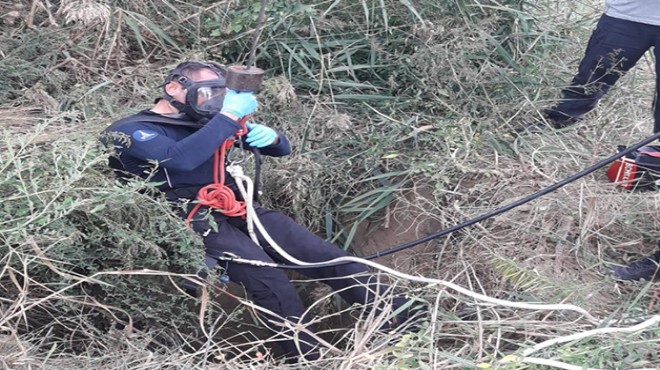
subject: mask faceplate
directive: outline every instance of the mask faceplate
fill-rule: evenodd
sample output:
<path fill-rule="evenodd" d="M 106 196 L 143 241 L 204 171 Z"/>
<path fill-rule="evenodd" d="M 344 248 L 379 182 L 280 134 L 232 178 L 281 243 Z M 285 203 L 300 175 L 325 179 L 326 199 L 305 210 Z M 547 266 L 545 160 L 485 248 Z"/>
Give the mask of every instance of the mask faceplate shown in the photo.
<path fill-rule="evenodd" d="M 181 64 L 170 73 L 165 81 L 165 85 L 172 81 L 176 81 L 186 89 L 186 100 L 185 104 L 178 102 L 165 92 L 165 98 L 180 111 L 184 113 L 194 120 L 209 119 L 221 111 L 226 91 L 225 82 L 224 71 L 221 67 L 214 63 L 192 62 L 186 62 Z M 182 74 L 186 70 L 198 70 L 204 68 L 208 69 L 214 72 L 218 77 L 217 79 L 200 81 L 194 81 L 189 77 Z"/>
<path fill-rule="evenodd" d="M 184 110 L 187 113 L 194 112 L 194 114 L 203 117 L 210 118 L 216 114 L 219 113 L 222 107 L 226 91 L 226 87 L 224 85 L 224 80 L 213 80 L 196 82 L 190 85 L 187 89 L 186 101 Z"/>

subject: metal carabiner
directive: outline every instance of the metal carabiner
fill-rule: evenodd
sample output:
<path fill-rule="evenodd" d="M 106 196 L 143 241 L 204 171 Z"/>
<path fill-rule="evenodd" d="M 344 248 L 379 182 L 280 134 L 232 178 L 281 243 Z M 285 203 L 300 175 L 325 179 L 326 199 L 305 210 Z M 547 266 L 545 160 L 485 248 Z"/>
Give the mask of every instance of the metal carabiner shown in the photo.
<path fill-rule="evenodd" d="M 235 139 L 239 142 L 238 148 L 240 149 L 237 155 L 233 154 L 236 150 L 236 148 L 233 144 L 228 150 L 226 158 L 229 165 L 239 165 L 245 162 L 248 156 L 245 149 L 244 150 L 243 142 L 240 137 Z"/>

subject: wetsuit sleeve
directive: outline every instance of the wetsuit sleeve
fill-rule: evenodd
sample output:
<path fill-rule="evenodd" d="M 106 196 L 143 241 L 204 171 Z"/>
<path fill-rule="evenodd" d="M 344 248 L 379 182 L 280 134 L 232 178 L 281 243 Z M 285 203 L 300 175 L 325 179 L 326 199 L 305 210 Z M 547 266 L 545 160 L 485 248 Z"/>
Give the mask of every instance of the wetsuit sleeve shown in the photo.
<path fill-rule="evenodd" d="M 283 133 L 278 131 L 277 133 L 279 139 L 278 144 L 273 144 L 262 148 L 258 148 L 261 154 L 270 156 L 275 157 L 280 157 L 285 156 L 290 154 L 291 152 L 290 144 L 287 137 Z M 245 140 L 246 136 L 242 137 L 243 142 L 246 147 L 251 147 Z"/>
<path fill-rule="evenodd" d="M 199 130 L 178 140 L 169 136 L 167 126 L 144 122 L 137 122 L 123 125 L 116 130 L 130 136 L 130 145 L 114 140 L 121 152 L 146 161 L 157 161 L 159 165 L 164 168 L 187 171 L 195 169 L 210 158 L 223 142 L 232 136 L 241 128 L 239 124 L 225 116 L 218 114 Z"/>

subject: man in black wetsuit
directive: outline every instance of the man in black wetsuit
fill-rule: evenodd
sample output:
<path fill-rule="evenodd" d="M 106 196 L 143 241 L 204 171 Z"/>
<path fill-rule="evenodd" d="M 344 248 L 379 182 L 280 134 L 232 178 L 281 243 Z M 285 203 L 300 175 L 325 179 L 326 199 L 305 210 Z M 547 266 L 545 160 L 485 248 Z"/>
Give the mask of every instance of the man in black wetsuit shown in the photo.
<path fill-rule="evenodd" d="M 242 127 L 239 121 L 253 112 L 257 106 L 256 97 L 250 92 L 239 92 L 225 89 L 224 69 L 214 63 L 198 62 L 185 62 L 176 67 L 168 76 L 163 86 L 164 94 L 152 108 L 116 122 L 105 130 L 104 139 L 111 142 L 115 152 L 110 161 L 110 166 L 123 176 L 138 176 L 160 184 L 157 188 L 164 192 L 171 201 L 196 199 L 199 189 L 214 182 L 214 152 L 227 140 L 233 137 Z M 304 355 L 307 359 L 318 359 L 317 340 L 304 332 L 297 333 L 297 341 L 291 340 L 292 330 L 281 324 L 283 319 L 305 325 L 311 333 L 315 329 L 304 314 L 305 308 L 294 287 L 282 269 L 223 261 L 222 266 L 226 268 L 225 277 L 244 286 L 253 302 L 277 315 L 262 315 L 270 330 L 283 338 L 280 343 L 290 360 Z M 219 259 L 228 253 L 250 260 L 269 262 L 287 262 L 266 241 L 263 235 L 257 231 L 258 245 L 248 236 L 245 217 L 228 216 L 217 210 L 201 207 L 193 215 L 191 225 L 194 231 L 202 235 L 206 251 L 205 262 L 209 268 L 214 267 Z M 257 206 L 256 214 L 273 240 L 295 258 L 307 262 L 321 262 L 348 255 L 345 251 L 317 236 L 280 212 Z M 306 276 L 323 281 L 334 289 L 348 302 L 369 305 L 389 291 L 387 286 L 378 282 L 363 264 L 349 263 L 344 265 L 299 270 Z M 258 148 L 263 155 L 278 157 L 290 154 L 289 142 L 284 134 L 264 125 L 247 123 L 248 133 L 242 137 L 244 149 Z M 406 298 L 391 295 L 387 304 L 376 304 L 376 310 L 393 310 L 406 305 L 391 321 L 390 328 L 409 320 L 411 306 Z M 242 199 L 231 176 L 227 174 L 224 181 L 238 199 Z M 216 227 L 210 225 L 209 218 L 213 218 Z"/>

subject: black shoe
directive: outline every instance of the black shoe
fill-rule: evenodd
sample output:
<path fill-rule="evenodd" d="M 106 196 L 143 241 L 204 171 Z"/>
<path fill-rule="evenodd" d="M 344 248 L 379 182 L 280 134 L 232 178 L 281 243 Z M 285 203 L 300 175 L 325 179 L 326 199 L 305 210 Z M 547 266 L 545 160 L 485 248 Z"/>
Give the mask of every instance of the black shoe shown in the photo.
<path fill-rule="evenodd" d="M 556 109 L 556 107 L 544 109 L 543 116 L 551 126 L 555 129 L 560 129 L 568 127 L 580 122 L 583 119 L 580 117 L 571 116 Z"/>
<path fill-rule="evenodd" d="M 612 269 L 613 273 L 617 279 L 624 280 L 633 280 L 638 281 L 642 279 L 649 281 L 654 280 L 660 280 L 660 251 L 631 264 L 627 267 L 623 266 L 613 266 Z"/>

